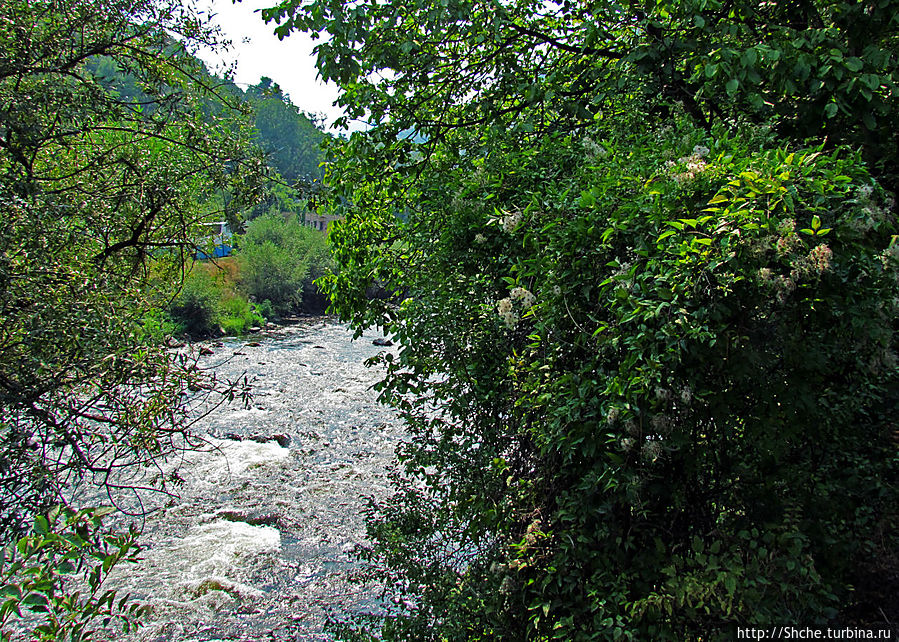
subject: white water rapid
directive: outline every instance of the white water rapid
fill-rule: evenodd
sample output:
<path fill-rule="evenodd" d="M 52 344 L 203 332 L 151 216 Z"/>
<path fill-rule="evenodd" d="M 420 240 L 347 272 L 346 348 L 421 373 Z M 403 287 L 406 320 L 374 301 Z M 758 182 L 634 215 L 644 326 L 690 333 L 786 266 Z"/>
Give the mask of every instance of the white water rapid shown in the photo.
<path fill-rule="evenodd" d="M 387 348 L 374 346 L 371 332 L 351 343 L 351 332 L 340 323 L 319 319 L 252 336 L 249 340 L 226 340 L 199 364 L 233 380 L 245 373 L 252 385 L 253 401 L 248 410 L 238 403 L 218 409 L 196 425 L 194 431 L 208 436 L 207 452 L 186 454 L 178 470 L 185 481 L 175 498 L 160 497 L 143 524 L 143 562 L 119 566 L 108 585 L 152 606 L 146 625 L 127 639 L 120 633 L 107 633 L 108 639 L 148 642 L 234 640 L 329 640 L 323 628 L 328 610 L 366 609 L 376 597 L 347 582 L 354 565 L 351 550 L 364 539 L 363 496 L 388 493 L 386 472 L 403 431 L 393 413 L 378 405 L 371 385 L 382 376 L 381 370 L 365 368 L 363 361 Z"/>

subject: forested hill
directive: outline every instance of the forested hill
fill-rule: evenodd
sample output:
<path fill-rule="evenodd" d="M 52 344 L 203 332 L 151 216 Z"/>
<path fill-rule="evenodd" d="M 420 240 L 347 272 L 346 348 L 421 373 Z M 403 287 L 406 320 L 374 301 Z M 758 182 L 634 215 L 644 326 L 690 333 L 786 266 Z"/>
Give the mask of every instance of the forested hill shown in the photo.
<path fill-rule="evenodd" d="M 258 143 L 267 154 L 271 164 L 287 182 L 318 180 L 322 174 L 320 165 L 324 158 L 320 143 L 326 135 L 309 116 L 292 103 L 289 97 L 281 91 L 280 87 L 269 78 L 263 77 L 258 84 L 248 87 L 243 95 L 254 110 L 256 130 L 259 134 Z"/>
<path fill-rule="evenodd" d="M 209 95 L 206 108 L 212 113 L 217 113 L 227 106 L 242 105 L 251 113 L 256 132 L 256 143 L 265 153 L 269 164 L 284 182 L 292 185 L 315 182 L 321 178 L 322 172 L 320 165 L 324 159 L 320 144 L 326 135 L 308 115 L 295 105 L 270 78 L 263 77 L 258 84 L 242 89 L 231 81 L 207 72 L 205 80 L 213 90 Z M 88 63 L 88 70 L 96 76 L 106 88 L 117 93 L 121 99 L 136 105 L 146 104 L 146 109 L 159 109 L 159 105 L 142 91 L 134 75 L 120 68 L 110 57 L 96 57 Z"/>

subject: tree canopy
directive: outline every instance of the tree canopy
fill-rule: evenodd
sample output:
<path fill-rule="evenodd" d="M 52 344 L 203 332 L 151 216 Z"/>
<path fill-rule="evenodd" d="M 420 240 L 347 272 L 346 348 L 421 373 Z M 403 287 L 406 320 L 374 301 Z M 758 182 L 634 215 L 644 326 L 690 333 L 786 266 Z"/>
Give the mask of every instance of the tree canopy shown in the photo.
<path fill-rule="evenodd" d="M 245 94 L 254 111 L 255 127 L 258 133 L 257 143 L 267 152 L 270 164 L 277 169 L 283 179 L 292 184 L 299 182 L 311 183 L 322 178 L 320 165 L 324 160 L 321 144 L 325 135 L 305 113 L 301 112 L 271 79 L 263 77 L 257 85 L 249 87 Z"/>
<path fill-rule="evenodd" d="M 895 556 L 897 355 L 899 252 L 895 203 L 899 8 L 898 3 L 704 1 L 642 3 L 422 0 L 400 3 L 285 0 L 265 13 L 285 36 L 298 28 L 324 37 L 317 49 L 320 74 L 341 86 L 341 104 L 374 127 L 335 144 L 328 182 L 331 208 L 345 216 L 330 235 L 340 271 L 328 281 L 334 309 L 358 328 L 381 326 L 403 344 L 398 358 L 387 357 L 381 398 L 400 409 L 410 429 L 392 497 L 373 503 L 368 526 L 373 544 L 362 554 L 388 598 L 381 614 L 345 624 L 346 637 L 422 640 L 512 639 L 732 639 L 736 625 L 868 623 L 892 617 L 899 567 Z M 392 295 L 371 299 L 373 286 Z"/>
<path fill-rule="evenodd" d="M 255 201 L 263 168 L 262 156 L 249 145 L 246 117 L 236 108 L 209 114 L 208 99 L 223 100 L 203 79 L 201 68 L 185 47 L 216 42 L 217 34 L 183 3 L 165 0 L 63 1 L 4 1 L 0 15 L 0 386 L 0 538 L 8 542 L 35 513 L 65 499 L 67 486 L 88 478 L 109 487 L 143 485 L 147 466 L 179 444 L 186 427 L 188 391 L 208 386 L 187 360 L 168 354 L 153 335 L 147 320 L 173 296 L 185 258 L 192 257 L 200 223 L 213 214 L 214 194 L 229 193 L 233 209 Z M 130 94 L 113 89 L 98 70 L 97 60 L 125 75 L 139 91 Z"/>

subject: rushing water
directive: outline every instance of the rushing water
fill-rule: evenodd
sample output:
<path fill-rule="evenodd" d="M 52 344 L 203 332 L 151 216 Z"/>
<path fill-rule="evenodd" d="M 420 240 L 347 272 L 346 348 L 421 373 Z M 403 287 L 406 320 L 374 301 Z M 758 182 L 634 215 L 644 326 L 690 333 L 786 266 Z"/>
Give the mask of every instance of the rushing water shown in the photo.
<path fill-rule="evenodd" d="M 403 430 L 393 414 L 377 404 L 371 385 L 382 375 L 379 370 L 366 368 L 362 362 L 381 351 L 394 349 L 374 346 L 374 333 L 351 342 L 351 334 L 343 325 L 327 320 L 316 320 L 252 336 L 258 346 L 247 346 L 248 340 L 227 340 L 201 361 L 201 365 L 233 380 L 246 374 L 252 386 L 253 400 L 249 409 L 237 403 L 217 409 L 194 428 L 209 439 L 207 453 L 189 453 L 179 472 L 185 480 L 177 498 L 168 498 L 147 516 L 141 541 L 145 547 L 140 564 L 118 567 L 109 585 L 152 605 L 148 623 L 132 638 L 143 641 L 264 640 L 329 640 L 322 627 L 328 611 L 371 607 L 374 598 L 347 581 L 354 566 L 350 552 L 364 539 L 363 496 L 387 493 L 387 469 Z"/>

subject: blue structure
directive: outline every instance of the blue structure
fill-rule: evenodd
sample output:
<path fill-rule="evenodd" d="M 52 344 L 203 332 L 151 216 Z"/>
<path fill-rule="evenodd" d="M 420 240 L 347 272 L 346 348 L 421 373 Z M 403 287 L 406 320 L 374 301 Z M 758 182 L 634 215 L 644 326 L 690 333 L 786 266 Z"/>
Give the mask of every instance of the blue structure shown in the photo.
<path fill-rule="evenodd" d="M 233 248 L 231 242 L 233 235 L 227 222 L 222 221 L 203 224 L 208 228 L 211 233 L 202 239 L 202 245 L 197 247 L 195 254 L 196 260 L 205 260 L 229 256 L 232 252 Z M 214 246 L 211 253 L 202 248 L 208 248 L 210 243 Z"/>

